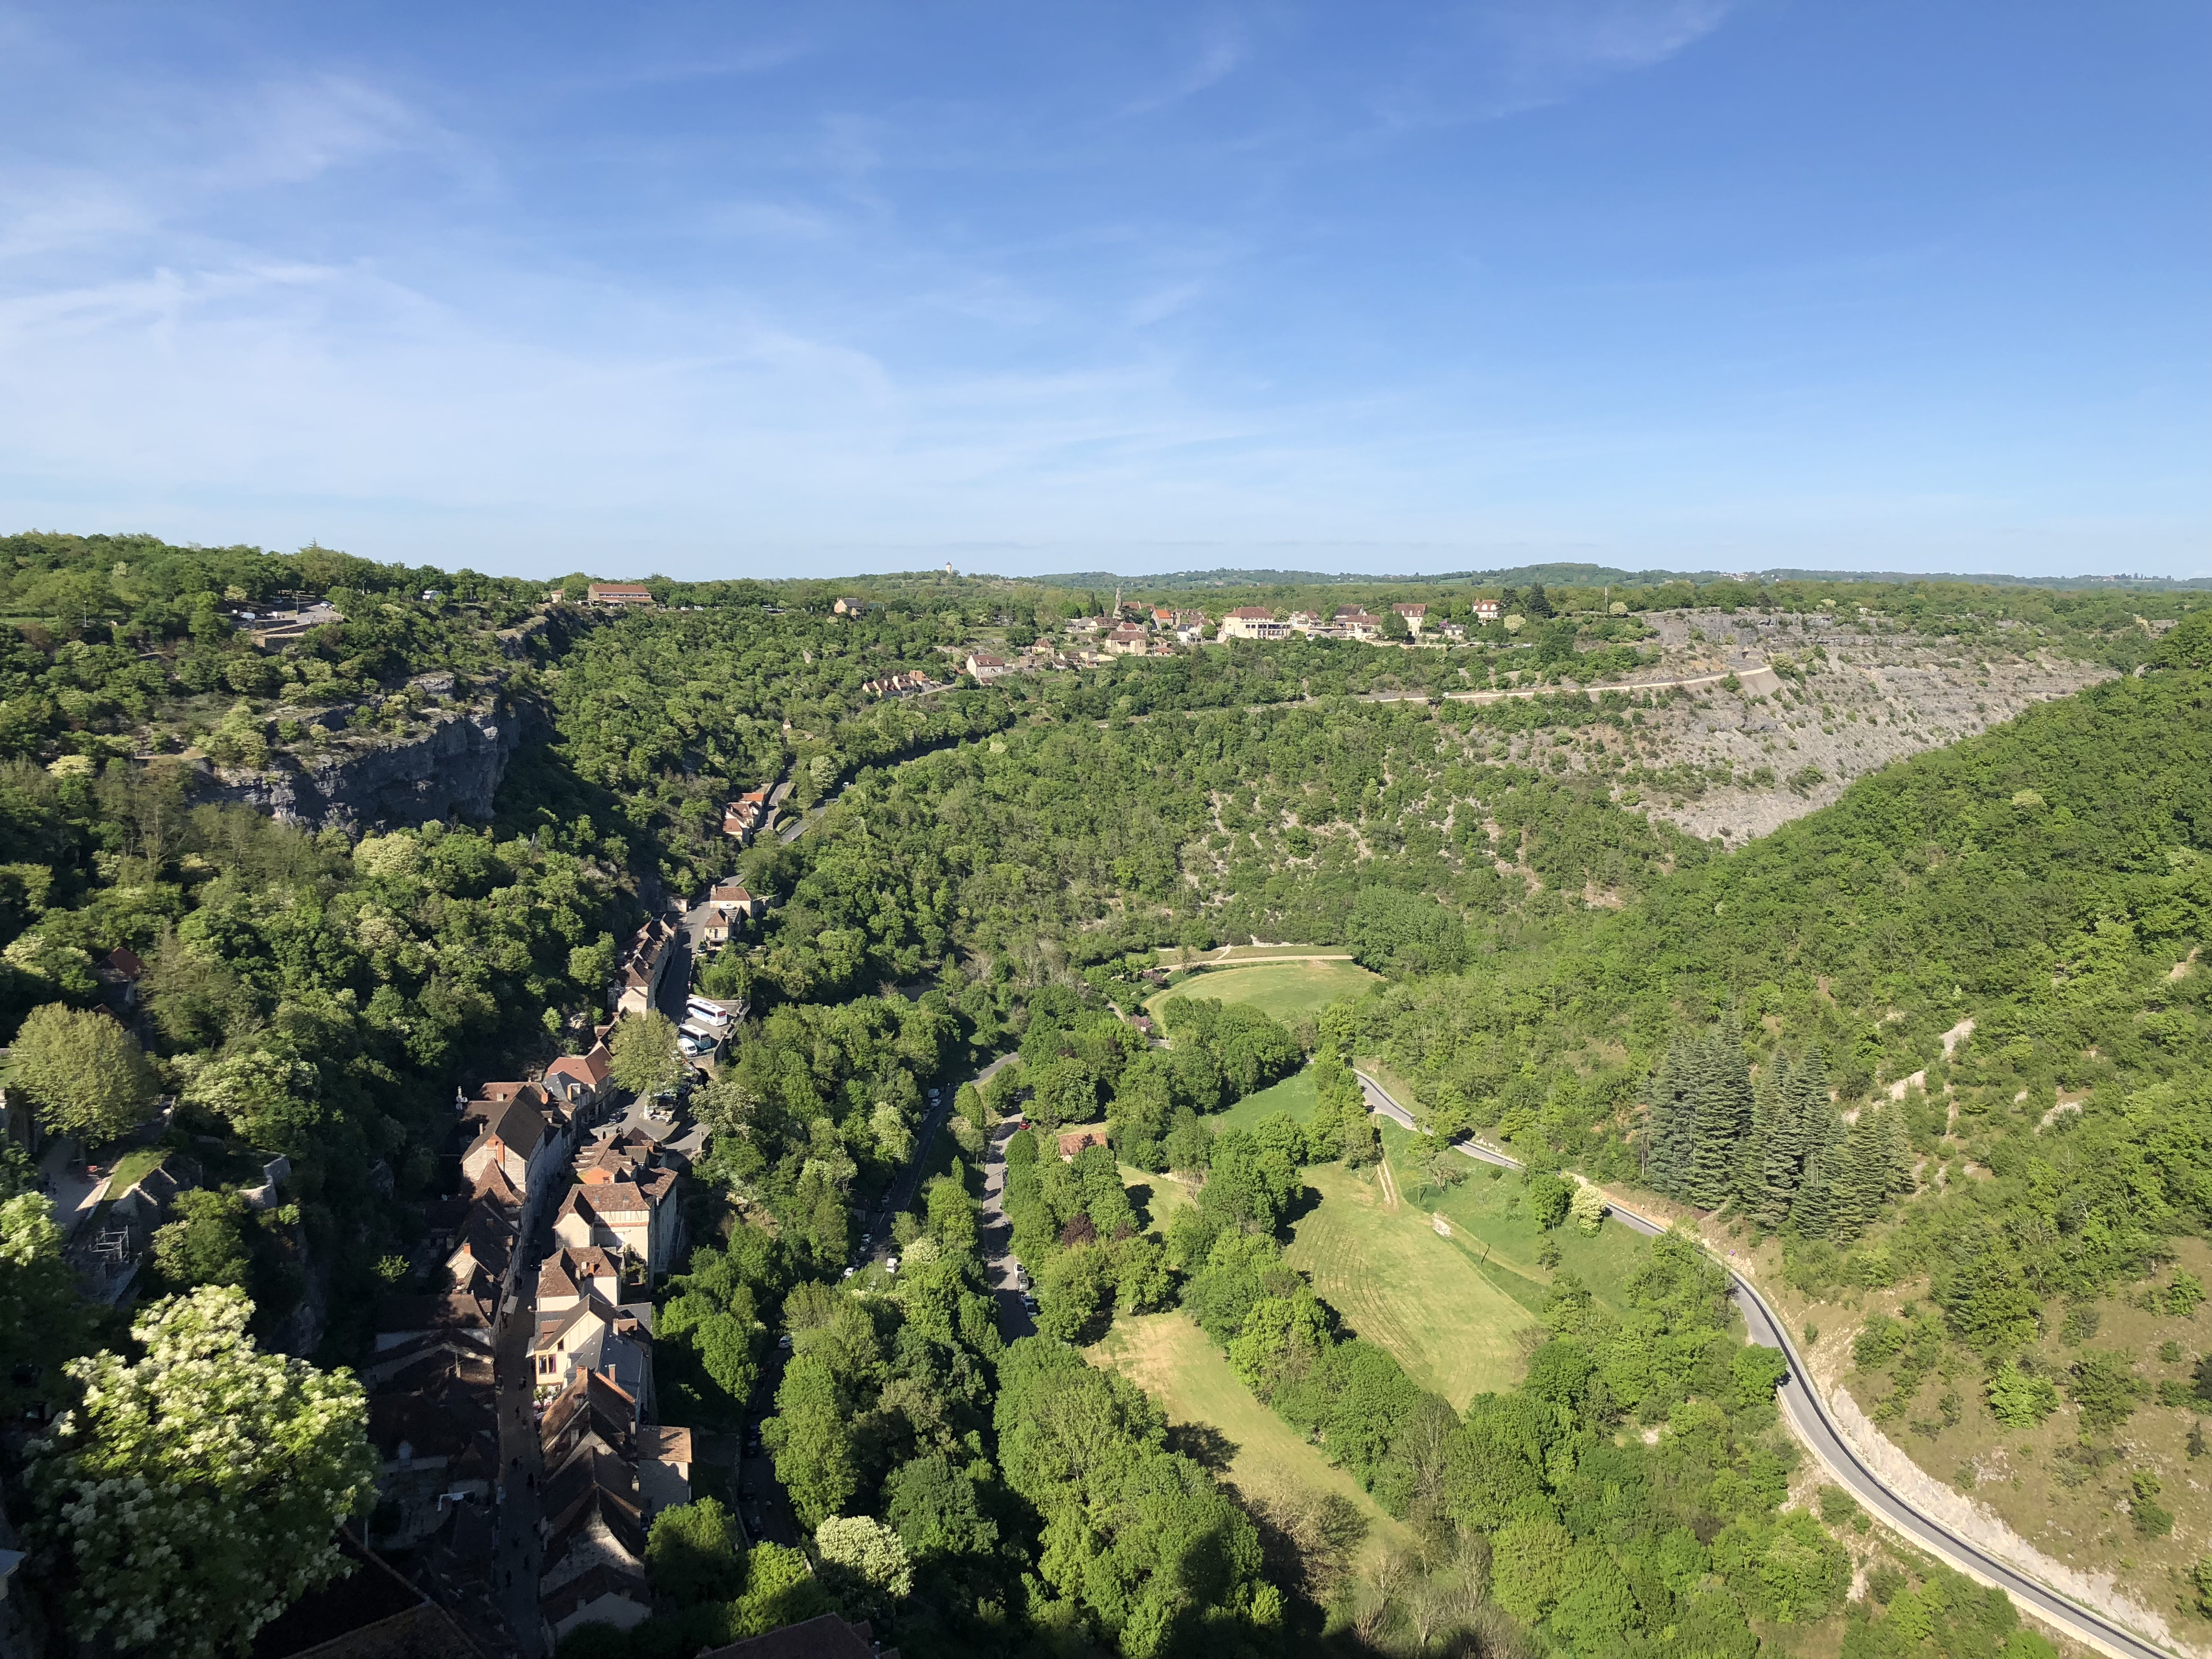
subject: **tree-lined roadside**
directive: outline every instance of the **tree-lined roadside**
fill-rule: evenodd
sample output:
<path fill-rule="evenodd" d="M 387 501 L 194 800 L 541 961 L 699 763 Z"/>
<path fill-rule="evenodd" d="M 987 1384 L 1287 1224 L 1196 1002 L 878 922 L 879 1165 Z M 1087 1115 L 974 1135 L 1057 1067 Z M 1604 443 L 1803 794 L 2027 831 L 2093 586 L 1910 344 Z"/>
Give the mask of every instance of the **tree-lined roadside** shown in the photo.
<path fill-rule="evenodd" d="M 1781 1318 L 1738 1266 L 1698 1241 L 1725 1270 L 1753 1343 L 1780 1352 L 1789 1366 L 1778 1394 L 1794 1434 L 1832 1478 L 1911 1542 L 1978 1581 L 2002 1589 L 2021 1608 L 2065 1634 L 2117 1659 L 2173 1659 L 2172 1654 L 2094 1610 L 2080 1605 L 2002 1561 L 1912 1504 L 1866 1464 L 1847 1441 Z M 1364 1071 L 1354 1071 L 1373 1112 L 1413 1133 L 1420 1130 L 1414 1115 Z M 1650 1237 L 1671 1230 L 1607 1192 L 1608 1212 L 1616 1221 Z M 1455 1150 L 1472 1159 L 1516 1170 L 1523 1167 L 1521 1161 L 1467 1134 L 1452 1143 Z"/>

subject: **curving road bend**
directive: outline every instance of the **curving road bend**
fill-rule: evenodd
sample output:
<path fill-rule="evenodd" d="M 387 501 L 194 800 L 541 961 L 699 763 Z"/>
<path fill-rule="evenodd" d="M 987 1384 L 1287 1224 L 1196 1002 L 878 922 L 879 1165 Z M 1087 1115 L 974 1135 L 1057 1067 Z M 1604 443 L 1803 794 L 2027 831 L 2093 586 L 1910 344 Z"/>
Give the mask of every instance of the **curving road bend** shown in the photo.
<path fill-rule="evenodd" d="M 1751 1341 L 1781 1351 L 1790 1368 L 1777 1395 L 1795 1431 L 1832 1476 L 1881 1520 L 1937 1558 L 1984 1584 L 2000 1587 L 2019 1605 L 2042 1620 L 2114 1659 L 2174 1659 L 2172 1654 L 2097 1612 L 2082 1607 L 1993 1556 L 1920 1510 L 1893 1491 L 1859 1459 L 1838 1431 L 1779 1317 L 1753 1285 L 1729 1267 L 1733 1297 L 1743 1312 Z M 1417 1133 L 1419 1127 L 1411 1114 L 1371 1077 L 1354 1068 L 1371 1112 Z M 1517 1159 L 1468 1139 L 1456 1143 L 1457 1150 L 1474 1159 L 1510 1169 L 1521 1168 Z M 1655 1237 L 1667 1228 L 1614 1202 L 1612 1214 L 1634 1231 Z"/>

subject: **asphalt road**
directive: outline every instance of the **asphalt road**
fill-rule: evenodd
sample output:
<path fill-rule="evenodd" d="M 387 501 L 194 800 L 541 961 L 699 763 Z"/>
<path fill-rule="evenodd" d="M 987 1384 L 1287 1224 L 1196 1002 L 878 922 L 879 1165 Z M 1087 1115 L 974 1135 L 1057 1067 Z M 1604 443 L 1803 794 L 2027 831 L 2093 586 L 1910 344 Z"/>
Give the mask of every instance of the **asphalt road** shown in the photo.
<path fill-rule="evenodd" d="M 999 1307 L 999 1322 L 1001 1336 L 1009 1341 L 1036 1334 L 1035 1322 L 1023 1303 L 1017 1261 L 1012 1252 L 1012 1226 L 1002 1208 L 1006 1146 L 1012 1135 L 1024 1127 L 1024 1121 L 1016 1117 L 1002 1123 L 986 1150 L 985 1188 L 978 1242 L 983 1253 L 987 1279 Z"/>
<path fill-rule="evenodd" d="M 937 1134 L 950 1117 L 959 1085 L 948 1082 L 939 1085 L 939 1097 L 926 1114 L 908 1164 L 896 1178 L 875 1208 L 863 1220 L 863 1230 L 875 1241 L 861 1256 L 861 1261 L 885 1260 L 896 1248 L 890 1231 L 892 1218 L 913 1205 Z M 1010 1054 L 995 1059 L 975 1073 L 972 1079 L 979 1087 L 1017 1056 Z"/>
<path fill-rule="evenodd" d="M 2027 1577 L 1914 1507 L 1863 1462 L 1843 1437 L 1780 1319 L 1755 1287 L 1730 1267 L 1731 1293 L 1744 1315 L 1751 1341 L 1781 1351 L 1790 1368 L 1777 1396 L 1793 1426 L 1833 1477 L 1893 1528 L 1968 1576 L 2005 1590 L 2015 1603 L 2076 1639 L 2118 1659 L 2172 1659 L 2168 1651 Z M 1419 1128 L 1410 1113 L 1371 1078 L 1355 1070 L 1371 1111 L 1411 1130 Z M 1472 1158 L 1507 1168 L 1520 1168 L 1517 1159 L 1468 1139 L 1457 1143 L 1457 1150 Z M 1612 1215 L 1635 1231 L 1655 1237 L 1666 1231 L 1662 1225 L 1614 1202 Z"/>

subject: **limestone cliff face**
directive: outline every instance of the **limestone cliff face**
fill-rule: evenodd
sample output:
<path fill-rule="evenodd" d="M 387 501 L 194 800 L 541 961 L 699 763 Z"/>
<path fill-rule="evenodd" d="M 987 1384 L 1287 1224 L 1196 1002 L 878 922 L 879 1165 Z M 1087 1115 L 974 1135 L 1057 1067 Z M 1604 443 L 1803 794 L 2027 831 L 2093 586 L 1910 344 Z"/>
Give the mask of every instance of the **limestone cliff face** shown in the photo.
<path fill-rule="evenodd" d="M 420 716 L 425 729 L 400 738 L 378 733 L 337 734 L 316 754 L 281 754 L 264 769 L 218 769 L 213 775 L 220 794 L 289 822 L 316 829 L 336 824 L 352 831 L 412 825 L 453 817 L 488 818 L 508 758 L 520 744 L 526 714 L 492 695 L 464 709 L 435 709 Z"/>

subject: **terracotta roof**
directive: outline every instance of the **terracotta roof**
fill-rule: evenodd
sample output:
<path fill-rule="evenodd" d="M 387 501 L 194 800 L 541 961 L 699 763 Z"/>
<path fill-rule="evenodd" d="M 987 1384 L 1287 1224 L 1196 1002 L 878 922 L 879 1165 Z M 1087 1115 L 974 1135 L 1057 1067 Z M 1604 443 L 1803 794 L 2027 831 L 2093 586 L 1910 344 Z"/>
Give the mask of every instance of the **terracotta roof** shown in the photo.
<path fill-rule="evenodd" d="M 604 1045 L 595 1045 L 592 1049 L 581 1055 L 563 1055 L 547 1067 L 546 1075 L 549 1079 L 557 1076 L 574 1078 L 594 1089 L 603 1085 L 611 1073 L 608 1053 Z"/>
<path fill-rule="evenodd" d="M 694 1461 L 692 1431 L 689 1427 L 659 1425 L 642 1426 L 637 1432 L 640 1456 L 664 1462 L 688 1464 Z"/>
<path fill-rule="evenodd" d="M 253 1659 L 477 1659 L 477 1652 L 446 1611 L 375 1555 L 362 1549 L 345 1528 L 339 1529 L 339 1547 L 349 1565 L 343 1577 L 298 1599 L 256 1633 L 251 1650 Z"/>
<path fill-rule="evenodd" d="M 391 1297 L 383 1297 L 378 1310 L 377 1331 L 384 1335 L 431 1331 L 483 1329 L 490 1324 L 490 1309 L 475 1297 L 464 1294 Z"/>
<path fill-rule="evenodd" d="M 1258 607 L 1241 607 L 1227 613 L 1230 617 L 1243 620 L 1274 620 L 1273 611 Z"/>
<path fill-rule="evenodd" d="M 634 1557 L 642 1559 L 646 1541 L 635 1468 L 612 1453 L 586 1448 L 541 1481 L 542 1512 L 551 1518 L 543 1559 L 550 1564 L 558 1560 L 578 1534 L 586 1528 L 595 1516 L 604 1520 L 619 1544 Z"/>
<path fill-rule="evenodd" d="M 622 1279 L 618 1266 L 605 1249 L 596 1246 L 563 1247 L 548 1256 L 540 1269 L 538 1293 L 541 1299 L 550 1297 L 581 1297 L 596 1280 L 610 1280 L 618 1287 Z"/>
<path fill-rule="evenodd" d="M 629 1218 L 650 1212 L 652 1200 L 634 1181 L 615 1180 L 572 1188 L 563 1207 L 564 1212 L 574 1206 L 580 1214 L 585 1209 L 611 1220 L 621 1216 L 627 1224 L 635 1224 Z"/>
<path fill-rule="evenodd" d="M 637 1433 L 637 1403 L 627 1391 L 601 1372 L 580 1371 L 546 1405 L 540 1420 L 540 1434 L 547 1469 L 557 1471 L 589 1435 L 596 1433 L 605 1446 L 619 1452 L 633 1448 Z"/>
<path fill-rule="evenodd" d="M 547 1126 L 544 1113 L 534 1104 L 520 1098 L 508 1102 L 485 1120 L 483 1131 L 470 1151 L 495 1137 L 506 1147 L 526 1158 L 544 1138 Z"/>
<path fill-rule="evenodd" d="M 525 1194 L 501 1165 L 495 1163 L 488 1167 L 475 1181 L 471 1196 L 477 1200 L 496 1206 L 502 1212 L 515 1212 L 520 1210 L 525 1200 Z"/>

